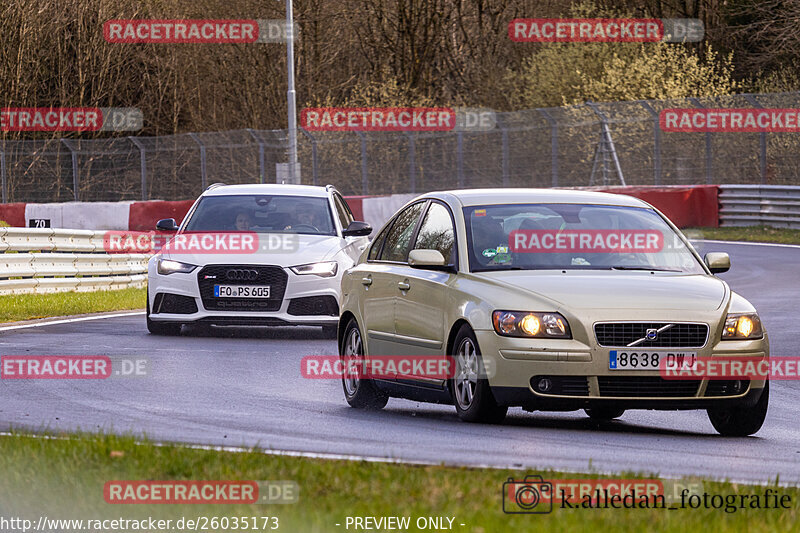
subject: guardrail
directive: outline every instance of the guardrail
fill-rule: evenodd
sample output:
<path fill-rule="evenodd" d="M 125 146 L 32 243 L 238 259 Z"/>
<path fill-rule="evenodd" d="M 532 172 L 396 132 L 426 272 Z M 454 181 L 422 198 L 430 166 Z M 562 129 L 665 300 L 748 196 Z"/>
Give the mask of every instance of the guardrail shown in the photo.
<path fill-rule="evenodd" d="M 108 290 L 146 286 L 147 261 L 151 255 L 140 253 L 106 253 L 104 241 L 107 231 L 72 230 L 56 229 L 0 228 L 0 264 L 0 295 L 27 293 L 43 293 L 74 290 L 81 291 Z"/>
<path fill-rule="evenodd" d="M 720 185 L 719 190 L 720 214 L 720 226 L 739 226 L 762 225 L 800 229 L 800 186 L 744 185 Z"/>

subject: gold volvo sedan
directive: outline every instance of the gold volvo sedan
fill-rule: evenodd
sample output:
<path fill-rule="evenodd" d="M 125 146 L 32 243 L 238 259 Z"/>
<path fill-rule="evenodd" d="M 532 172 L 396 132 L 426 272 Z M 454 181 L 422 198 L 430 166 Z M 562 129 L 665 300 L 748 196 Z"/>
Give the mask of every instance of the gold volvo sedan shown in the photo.
<path fill-rule="evenodd" d="M 345 398 L 353 408 L 383 408 L 390 397 L 454 404 L 459 417 L 467 422 L 502 422 L 509 407 L 547 411 L 585 410 L 589 418 L 608 420 L 620 417 L 626 409 L 705 409 L 715 429 L 723 435 L 745 436 L 760 430 L 768 408 L 768 379 L 763 376 L 722 375 L 696 371 L 697 367 L 712 368 L 707 362 L 735 359 L 765 361 L 769 358 L 768 338 L 753 306 L 715 275 L 731 268 L 727 253 L 708 253 L 702 259 L 686 238 L 664 215 L 647 203 L 629 196 L 581 191 L 535 189 L 487 189 L 437 192 L 423 195 L 406 204 L 385 224 L 354 266 L 343 274 L 338 341 L 342 373 Z M 447 365 L 422 365 L 419 360 L 438 359 Z M 381 372 L 369 372 L 370 363 L 380 363 Z"/>

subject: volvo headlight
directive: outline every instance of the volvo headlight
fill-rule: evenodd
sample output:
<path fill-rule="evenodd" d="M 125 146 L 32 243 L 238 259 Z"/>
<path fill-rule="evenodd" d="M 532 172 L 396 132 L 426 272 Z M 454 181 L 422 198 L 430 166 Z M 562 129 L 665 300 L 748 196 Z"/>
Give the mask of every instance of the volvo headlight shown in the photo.
<path fill-rule="evenodd" d="M 159 259 L 157 263 L 157 272 L 162 275 L 168 275 L 174 273 L 191 273 L 197 266 L 195 265 L 167 259 Z"/>
<path fill-rule="evenodd" d="M 567 339 L 572 337 L 567 320 L 559 313 L 524 312 L 516 311 L 495 311 L 492 316 L 494 329 L 499 335 L 517 337 L 562 338 Z"/>
<path fill-rule="evenodd" d="M 335 276 L 338 270 L 338 264 L 334 261 L 330 261 L 328 262 L 323 262 L 294 266 L 289 268 L 296 274 L 303 275 L 311 274 L 323 277 L 330 277 Z"/>
<path fill-rule="evenodd" d="M 726 318 L 725 324 L 722 335 L 722 340 L 732 340 L 759 339 L 763 337 L 763 329 L 758 315 L 754 313 L 748 314 L 728 314 Z"/>

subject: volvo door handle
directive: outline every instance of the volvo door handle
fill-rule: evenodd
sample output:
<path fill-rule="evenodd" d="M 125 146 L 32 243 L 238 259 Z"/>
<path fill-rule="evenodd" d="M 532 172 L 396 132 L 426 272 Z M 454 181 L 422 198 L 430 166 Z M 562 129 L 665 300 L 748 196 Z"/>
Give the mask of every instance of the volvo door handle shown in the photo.
<path fill-rule="evenodd" d="M 368 286 L 372 284 L 372 278 L 370 277 L 363 277 L 361 281 L 363 285 Z"/>
<path fill-rule="evenodd" d="M 398 288 L 401 290 L 406 291 L 410 289 L 410 284 L 406 281 L 402 281 L 398 283 Z"/>

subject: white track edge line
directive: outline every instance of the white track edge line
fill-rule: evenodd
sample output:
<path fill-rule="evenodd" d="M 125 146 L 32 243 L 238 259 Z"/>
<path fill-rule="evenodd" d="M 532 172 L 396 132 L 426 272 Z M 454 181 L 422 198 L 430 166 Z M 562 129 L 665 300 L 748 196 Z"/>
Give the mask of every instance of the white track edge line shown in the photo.
<path fill-rule="evenodd" d="M 761 246 L 773 247 L 790 248 L 800 249 L 800 245 L 789 244 L 775 243 L 754 242 L 746 241 L 729 241 L 725 240 L 703 239 L 688 239 L 692 242 L 703 242 L 738 245 Z"/>
<path fill-rule="evenodd" d="M 16 325 L 4 326 L 0 327 L 0 331 L 5 331 L 28 328 L 77 322 L 110 318 L 141 315 L 145 314 L 145 311 L 135 311 L 133 312 L 107 314 L 76 317 L 72 318 L 58 319 L 53 320 L 43 319 L 39 322 Z"/>

